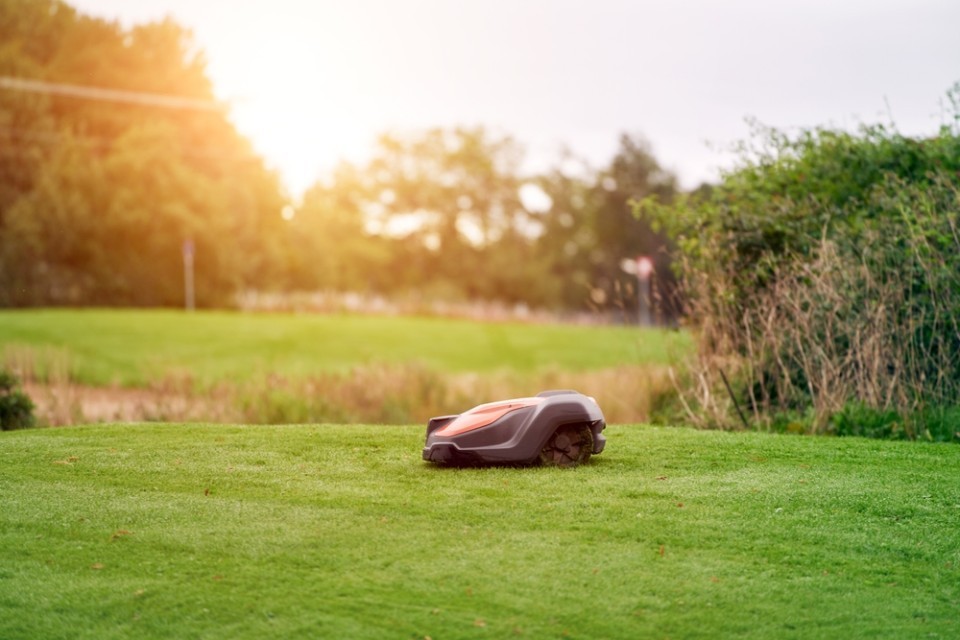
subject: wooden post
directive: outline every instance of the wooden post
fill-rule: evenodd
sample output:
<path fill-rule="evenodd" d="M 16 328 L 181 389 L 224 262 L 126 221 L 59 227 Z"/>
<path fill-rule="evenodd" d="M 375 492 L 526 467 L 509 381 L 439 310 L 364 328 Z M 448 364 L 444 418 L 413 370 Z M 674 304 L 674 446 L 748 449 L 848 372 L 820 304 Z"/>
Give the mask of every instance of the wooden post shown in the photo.
<path fill-rule="evenodd" d="M 184 287 L 185 297 L 184 302 L 186 311 L 191 312 L 195 310 L 194 281 L 194 244 L 192 239 L 186 239 L 183 243 L 182 251 L 184 268 Z"/>
<path fill-rule="evenodd" d="M 638 287 L 637 293 L 638 301 L 638 324 L 641 326 L 652 326 L 652 282 L 651 275 L 653 271 L 653 262 L 649 257 L 641 256 L 637 258 L 637 269 Z"/>

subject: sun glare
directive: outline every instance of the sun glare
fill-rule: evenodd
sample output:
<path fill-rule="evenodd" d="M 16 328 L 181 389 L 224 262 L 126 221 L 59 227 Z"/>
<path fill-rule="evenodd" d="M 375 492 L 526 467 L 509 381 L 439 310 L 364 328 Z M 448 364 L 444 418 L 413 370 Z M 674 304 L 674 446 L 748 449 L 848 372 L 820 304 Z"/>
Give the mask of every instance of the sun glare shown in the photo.
<path fill-rule="evenodd" d="M 378 109 L 370 82 L 376 82 L 376 68 L 372 72 L 364 58 L 356 55 L 357 44 L 349 41 L 345 34 L 324 28 L 323 9 L 305 2 L 295 18 L 283 15 L 265 16 L 249 11 L 244 16 L 249 28 L 237 29 L 229 36 L 233 41 L 222 49 L 232 51 L 243 50 L 245 55 L 218 58 L 214 48 L 210 66 L 218 81 L 218 91 L 231 105 L 233 118 L 239 129 L 256 141 L 258 150 L 268 157 L 283 160 L 286 181 L 294 194 L 301 192 L 342 159 L 357 161 L 369 154 L 373 140 L 370 123 Z M 256 42 L 243 43 L 250 33 L 259 33 Z"/>

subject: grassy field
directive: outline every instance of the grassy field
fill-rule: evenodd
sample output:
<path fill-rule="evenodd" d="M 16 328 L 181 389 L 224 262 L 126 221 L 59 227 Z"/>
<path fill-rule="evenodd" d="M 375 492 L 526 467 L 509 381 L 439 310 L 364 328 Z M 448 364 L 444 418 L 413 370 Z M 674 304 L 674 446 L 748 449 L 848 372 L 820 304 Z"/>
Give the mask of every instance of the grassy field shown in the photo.
<path fill-rule="evenodd" d="M 960 629 L 960 448 L 916 443 L 776 436 L 620 426 L 608 428 L 608 449 L 587 466 L 572 470 L 542 468 L 436 469 L 420 461 L 421 427 L 153 425 L 96 426 L 0 433 L 0 637 L 5 638 L 454 638 L 814 638 L 957 638 Z"/>
<path fill-rule="evenodd" d="M 613 422 L 647 421 L 658 399 L 672 390 L 666 366 L 689 352 L 692 340 L 683 332 L 625 327 L 495 323 L 435 318 L 209 312 L 186 313 L 172 310 L 58 310 L 0 311 L 0 364 L 17 373 L 27 384 L 42 424 L 59 425 L 111 421 L 286 423 L 412 423 L 495 399 L 530 395 L 548 388 L 575 388 L 599 398 Z"/>
<path fill-rule="evenodd" d="M 25 348 L 36 369 L 67 368 L 71 380 L 94 385 L 140 385 L 171 375 L 187 374 L 199 382 L 241 382 L 268 373 L 294 378 L 347 369 L 359 365 L 417 363 L 436 370 L 453 372 L 534 371 L 552 367 L 561 370 L 592 370 L 632 364 L 664 364 L 689 348 L 689 337 L 684 333 L 623 327 L 492 323 L 438 318 L 335 315 L 249 314 L 234 312 L 199 312 L 192 314 L 170 310 L 25 310 L 0 312 L 0 351 L 7 350 L 9 359 Z"/>

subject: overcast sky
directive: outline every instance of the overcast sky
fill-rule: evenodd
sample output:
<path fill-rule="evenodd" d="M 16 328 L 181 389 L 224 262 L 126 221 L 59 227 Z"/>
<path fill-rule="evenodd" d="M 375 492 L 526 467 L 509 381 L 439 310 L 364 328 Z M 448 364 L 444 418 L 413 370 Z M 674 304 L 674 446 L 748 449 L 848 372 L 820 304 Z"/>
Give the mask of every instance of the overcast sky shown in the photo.
<path fill-rule="evenodd" d="M 67 0 L 85 12 L 132 24 L 169 16 L 193 30 L 197 45 L 205 51 L 218 96 L 231 102 L 234 121 L 281 174 L 295 196 L 342 158 L 362 162 L 379 132 L 441 126 L 481 124 L 516 137 L 528 148 L 528 166 L 535 171 L 554 161 L 563 145 L 600 167 L 613 156 L 620 131 L 644 135 L 652 144 L 655 155 L 689 187 L 716 177 L 732 158 L 721 151 L 747 135 L 746 117 L 780 128 L 825 125 L 852 128 L 862 122 L 893 122 L 906 135 L 933 134 L 945 119 L 945 91 L 960 79 L 960 0 L 785 0 L 781 1 L 471 0 Z"/>

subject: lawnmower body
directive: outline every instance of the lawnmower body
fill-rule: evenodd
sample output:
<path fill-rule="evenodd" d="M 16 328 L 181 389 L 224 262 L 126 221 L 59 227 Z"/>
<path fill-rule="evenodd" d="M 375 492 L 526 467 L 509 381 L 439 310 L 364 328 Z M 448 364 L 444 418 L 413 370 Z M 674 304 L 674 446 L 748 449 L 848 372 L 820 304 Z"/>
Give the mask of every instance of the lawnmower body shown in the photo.
<path fill-rule="evenodd" d="M 432 418 L 427 425 L 423 459 L 443 465 L 498 464 L 532 464 L 538 462 L 560 466 L 574 466 L 603 451 L 606 440 L 602 433 L 606 423 L 602 411 L 594 399 L 572 390 L 544 391 L 535 397 L 521 398 L 483 404 L 461 414 Z"/>

